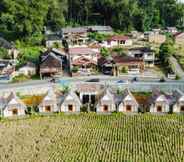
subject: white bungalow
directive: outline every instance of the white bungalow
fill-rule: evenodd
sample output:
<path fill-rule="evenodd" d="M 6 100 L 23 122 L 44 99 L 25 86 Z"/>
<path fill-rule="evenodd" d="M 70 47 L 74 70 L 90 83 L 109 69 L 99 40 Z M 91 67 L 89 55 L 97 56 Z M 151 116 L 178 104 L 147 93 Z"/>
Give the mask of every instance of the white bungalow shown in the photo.
<path fill-rule="evenodd" d="M 75 92 L 71 91 L 68 93 L 62 98 L 61 103 L 60 110 L 61 112 L 70 113 L 78 113 L 80 112 L 80 108 L 82 105 L 82 104 L 79 98 Z"/>
<path fill-rule="evenodd" d="M 176 113 L 184 113 L 184 93 L 182 91 L 178 90 L 177 90 L 173 92 L 173 96 L 175 97 L 175 102 L 173 106 L 173 112 Z"/>
<path fill-rule="evenodd" d="M 116 106 L 115 97 L 113 93 L 107 88 L 108 89 L 105 89 L 104 93 L 101 95 L 100 100 L 97 105 L 97 110 L 96 108 L 97 113 L 110 113 L 116 111 Z"/>
<path fill-rule="evenodd" d="M 49 89 L 47 93 L 38 107 L 39 108 L 39 112 L 42 113 L 58 112 L 59 111 L 58 108 L 57 101 L 57 97 L 52 87 L 51 89 Z"/>
<path fill-rule="evenodd" d="M 5 117 L 20 116 L 26 115 L 25 114 L 25 112 L 27 108 L 25 104 L 18 98 L 14 92 L 11 92 L 9 96 L 7 98 L 6 97 L 4 101 L 3 116 Z"/>
<path fill-rule="evenodd" d="M 153 113 L 168 113 L 170 110 L 170 106 L 171 100 L 170 96 L 160 92 L 161 91 L 157 91 L 153 92 L 153 93 L 151 97 L 150 104 L 150 112 Z"/>
<path fill-rule="evenodd" d="M 123 95 L 120 103 L 118 107 L 118 111 L 120 112 L 124 112 L 129 113 L 129 112 L 134 113 L 138 113 L 139 104 L 138 103 L 135 98 L 129 90 L 130 89 L 126 89 L 123 93 Z"/>

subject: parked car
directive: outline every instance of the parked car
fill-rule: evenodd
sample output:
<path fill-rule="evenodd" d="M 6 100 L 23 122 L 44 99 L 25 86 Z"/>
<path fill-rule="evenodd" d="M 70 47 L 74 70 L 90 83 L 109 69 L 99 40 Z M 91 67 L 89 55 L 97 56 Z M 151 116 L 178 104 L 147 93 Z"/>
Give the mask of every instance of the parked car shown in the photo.
<path fill-rule="evenodd" d="M 135 77 L 130 81 L 135 82 L 139 81 L 138 80 L 138 79 L 139 78 Z"/>
<path fill-rule="evenodd" d="M 56 83 L 56 79 L 54 78 L 53 78 L 48 81 L 51 83 Z"/>
<path fill-rule="evenodd" d="M 125 80 L 119 80 L 115 82 L 119 84 L 125 83 L 128 83 L 128 80 L 124 81 Z"/>
<path fill-rule="evenodd" d="M 86 82 L 100 82 L 100 79 L 96 78 L 92 79 L 86 80 Z"/>

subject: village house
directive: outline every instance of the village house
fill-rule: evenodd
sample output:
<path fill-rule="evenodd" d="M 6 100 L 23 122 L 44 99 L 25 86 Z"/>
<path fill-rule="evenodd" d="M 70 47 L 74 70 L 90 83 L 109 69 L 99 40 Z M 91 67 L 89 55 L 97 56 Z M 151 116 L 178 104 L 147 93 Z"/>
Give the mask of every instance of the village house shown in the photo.
<path fill-rule="evenodd" d="M 89 39 L 88 38 L 88 28 L 86 27 L 65 27 L 67 28 L 62 28 L 62 38 L 67 41 L 67 42 L 70 48 L 71 47 L 76 47 L 81 46 L 83 46 L 81 45 L 86 46 Z"/>
<path fill-rule="evenodd" d="M 173 107 L 173 112 L 176 113 L 184 113 L 184 94 L 181 90 L 177 89 L 177 90 L 173 92 L 173 97 L 175 97 L 175 101 Z"/>
<path fill-rule="evenodd" d="M 111 26 L 87 26 L 88 30 L 88 32 L 95 32 L 100 34 L 104 34 L 111 35 L 113 34 L 113 30 Z"/>
<path fill-rule="evenodd" d="M 0 74 L 5 76 L 9 76 L 13 73 L 15 72 L 15 67 L 14 63 L 11 62 L 11 60 L 0 60 Z"/>
<path fill-rule="evenodd" d="M 159 34 L 163 31 L 159 28 L 153 28 L 152 31 L 154 34 Z"/>
<path fill-rule="evenodd" d="M 137 48 L 133 48 L 129 49 L 128 54 L 130 56 L 137 58 L 143 59 L 144 61 L 145 67 L 154 67 L 155 59 L 155 51 L 148 47 L 139 47 Z"/>
<path fill-rule="evenodd" d="M 125 89 L 123 92 L 121 99 L 121 101 L 118 107 L 118 112 L 131 113 L 138 113 L 139 109 L 139 105 L 132 93 L 131 93 L 129 89 Z"/>
<path fill-rule="evenodd" d="M 136 31 L 131 31 L 128 35 L 133 41 L 142 40 L 144 39 L 144 33 Z"/>
<path fill-rule="evenodd" d="M 178 31 L 176 27 L 167 27 L 166 30 L 166 32 L 173 34 L 177 33 Z"/>
<path fill-rule="evenodd" d="M 161 44 L 165 42 L 166 40 L 166 36 L 162 34 L 153 32 L 154 33 L 150 33 L 148 36 L 148 42 L 150 43 Z"/>
<path fill-rule="evenodd" d="M 39 105 L 38 108 L 39 108 L 39 112 L 41 113 L 45 113 L 58 112 L 59 110 L 57 97 L 56 93 L 55 93 L 53 88 L 50 88 L 44 97 L 42 101 Z"/>
<path fill-rule="evenodd" d="M 19 98 L 14 92 L 11 92 L 9 96 L 4 98 L 4 102 L 3 115 L 5 117 L 22 116 L 26 114 L 27 107 L 26 106 Z"/>
<path fill-rule="evenodd" d="M 61 102 L 60 111 L 66 113 L 79 113 L 80 111 L 80 107 L 81 109 L 82 104 L 79 98 L 75 92 L 73 91 L 69 91 L 69 92 L 65 94 L 65 95 L 61 97 Z"/>
<path fill-rule="evenodd" d="M 32 76 L 36 74 L 36 65 L 34 63 L 30 62 L 28 62 L 28 63 L 20 68 L 19 68 L 18 72 L 20 73 L 18 74 L 23 74 L 27 76 Z"/>
<path fill-rule="evenodd" d="M 105 89 L 101 95 L 100 96 L 98 103 L 96 107 L 96 112 L 99 113 L 110 113 L 116 111 L 116 101 L 115 96 L 111 91 L 109 88 L 105 88 Z"/>
<path fill-rule="evenodd" d="M 118 76 L 125 73 L 132 74 L 136 74 L 143 73 L 144 71 L 144 63 L 143 59 L 131 57 L 132 56 L 115 55 L 113 56 L 114 68 L 114 72 L 113 72 L 115 76 Z"/>
<path fill-rule="evenodd" d="M 142 58 L 138 58 L 130 56 L 125 55 L 121 55 L 115 54 L 116 55 L 112 55 L 112 57 L 106 58 L 99 58 L 98 63 L 99 66 L 102 72 L 105 74 L 117 76 L 119 76 L 123 74 L 139 74 L 144 72 L 144 62 Z"/>
<path fill-rule="evenodd" d="M 170 107 L 172 102 L 172 98 L 171 96 L 164 93 L 158 90 L 153 90 L 152 95 L 150 98 L 149 102 L 150 110 L 151 113 L 169 113 L 170 111 Z"/>
<path fill-rule="evenodd" d="M 95 73 L 97 68 L 97 52 L 91 49 L 92 48 L 82 47 L 78 47 L 76 48 L 70 48 L 69 51 L 69 56 L 70 68 L 72 75 L 72 76 L 81 75 L 90 75 Z"/>
<path fill-rule="evenodd" d="M 62 65 L 62 61 L 63 61 L 61 57 L 58 57 L 55 53 L 51 51 L 46 51 L 48 52 L 44 53 L 45 54 L 41 56 L 40 67 L 40 76 L 41 78 L 45 76 L 51 76 L 55 75 L 59 74 L 57 75 L 62 75 L 63 71 Z"/>
<path fill-rule="evenodd" d="M 174 34 L 175 43 L 180 46 L 183 46 L 184 42 L 184 32 L 177 32 L 179 33 Z"/>
<path fill-rule="evenodd" d="M 132 38 L 131 40 L 128 36 L 120 35 L 117 35 L 110 37 L 108 40 L 104 41 L 101 43 L 99 44 L 103 47 L 109 48 L 116 47 L 121 47 L 132 46 L 133 43 Z"/>
<path fill-rule="evenodd" d="M 9 55 L 11 59 L 16 59 L 19 53 L 19 52 L 12 43 L 9 42 L 5 39 L 1 37 L 0 38 L 0 47 L 3 48 L 7 50 Z"/>
<path fill-rule="evenodd" d="M 63 45 L 63 43 L 62 36 L 57 34 L 48 34 L 50 35 L 46 35 L 46 39 L 45 43 L 47 48 L 52 48 L 56 46 L 57 48 L 57 46 L 62 47 Z"/>

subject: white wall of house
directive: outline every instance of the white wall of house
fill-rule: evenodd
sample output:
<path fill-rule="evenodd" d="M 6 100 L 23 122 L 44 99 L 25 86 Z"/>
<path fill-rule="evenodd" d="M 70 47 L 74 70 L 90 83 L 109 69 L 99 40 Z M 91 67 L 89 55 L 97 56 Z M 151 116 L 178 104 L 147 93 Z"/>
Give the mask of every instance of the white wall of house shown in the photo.
<path fill-rule="evenodd" d="M 182 110 L 184 107 L 184 96 L 182 96 L 173 106 L 173 112 L 176 113 L 184 113 L 184 111 Z"/>
<path fill-rule="evenodd" d="M 111 112 L 116 111 L 116 104 L 115 104 L 113 96 L 110 94 L 108 93 L 102 97 L 100 101 L 97 105 L 97 107 L 96 111 L 101 113 L 104 112 Z M 106 111 L 104 111 L 104 107 L 106 107 L 109 109 Z"/>
<path fill-rule="evenodd" d="M 19 73 L 22 74 L 29 76 L 31 75 L 35 75 L 36 73 L 36 68 L 32 67 L 25 67 L 27 66 L 23 67 L 19 69 Z"/>
<path fill-rule="evenodd" d="M 13 104 L 11 107 L 11 105 L 7 107 L 3 110 L 3 116 L 6 117 L 10 117 L 14 116 L 13 113 L 13 109 L 17 109 L 17 116 L 21 116 L 25 115 L 25 108 L 22 106 L 15 107 L 17 106 L 14 107 Z"/>
<path fill-rule="evenodd" d="M 69 113 L 69 112 L 73 113 L 77 113 L 80 112 L 80 108 L 82 104 L 81 103 L 77 95 L 73 92 L 69 94 L 68 94 L 64 100 L 65 101 L 61 104 L 60 111 L 62 112 Z M 69 109 L 70 106 L 72 106 L 72 111 L 70 110 Z"/>
<path fill-rule="evenodd" d="M 73 111 L 71 111 L 71 113 L 76 113 L 80 112 L 80 105 L 73 102 L 67 102 L 69 103 L 62 104 L 61 107 L 61 112 L 69 113 L 70 112 L 69 108 L 69 105 L 72 105 L 73 107 Z"/>
<path fill-rule="evenodd" d="M 103 47 L 110 48 L 118 46 L 132 46 L 133 42 L 131 39 L 129 39 L 125 41 L 114 41 L 116 40 L 110 41 L 104 41 L 101 43 L 99 44 Z"/>
<path fill-rule="evenodd" d="M 57 104 L 53 102 L 54 103 L 47 103 L 49 104 L 45 103 L 45 105 L 43 102 L 43 105 L 39 106 L 39 112 L 42 113 L 48 113 L 47 107 L 49 106 L 51 110 L 49 111 L 52 112 L 58 112 L 58 108 Z"/>
<path fill-rule="evenodd" d="M 131 97 L 133 96 L 128 95 L 128 97 L 127 95 L 123 101 L 122 101 L 118 107 L 118 111 L 121 112 L 127 112 L 138 113 L 138 107 L 139 107 L 137 103 L 134 98 Z M 127 107 L 131 107 L 131 111 L 127 111 Z"/>
<path fill-rule="evenodd" d="M 155 102 L 155 103 L 150 106 L 150 112 L 153 113 L 168 113 L 170 110 L 170 106 L 168 100 L 164 97 L 166 96 L 162 95 L 160 96 L 159 96 Z M 161 107 L 162 110 L 160 111 L 158 111 L 158 107 Z"/>

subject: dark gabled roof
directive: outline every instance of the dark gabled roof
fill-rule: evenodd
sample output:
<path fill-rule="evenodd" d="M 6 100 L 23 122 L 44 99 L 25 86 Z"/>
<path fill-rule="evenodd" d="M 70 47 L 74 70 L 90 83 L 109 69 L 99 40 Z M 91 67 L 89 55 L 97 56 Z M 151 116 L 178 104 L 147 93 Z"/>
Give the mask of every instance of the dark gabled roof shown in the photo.
<path fill-rule="evenodd" d="M 42 68 L 47 67 L 54 67 L 61 68 L 62 66 L 62 62 L 61 58 L 56 55 L 55 53 L 51 52 L 50 52 L 43 58 L 42 58 L 40 67 Z"/>
<path fill-rule="evenodd" d="M 154 50 L 153 50 L 149 47 L 139 47 L 135 48 L 132 48 L 128 50 L 130 51 L 134 51 L 147 52 L 154 52 Z"/>
<path fill-rule="evenodd" d="M 125 55 L 113 55 L 112 58 L 113 56 L 113 60 L 115 64 L 128 63 L 138 63 L 143 62 L 143 59 L 141 58 L 137 58 Z"/>
<path fill-rule="evenodd" d="M 150 97 L 149 102 L 151 104 L 155 103 L 155 102 L 158 98 L 159 97 L 163 95 L 165 97 L 169 104 L 172 104 L 174 100 L 173 96 L 165 93 L 161 91 L 158 89 L 154 89 L 152 92 L 152 96 Z"/>
<path fill-rule="evenodd" d="M 1 37 L 0 38 L 0 47 L 7 49 L 12 49 L 13 47 L 13 45 L 5 39 Z"/>
<path fill-rule="evenodd" d="M 177 102 L 181 99 L 180 98 L 184 96 L 184 94 L 181 90 L 177 89 L 178 90 L 173 91 L 173 97 L 175 98 L 175 102 Z"/>
<path fill-rule="evenodd" d="M 106 64 L 111 64 L 112 66 L 113 62 L 113 61 L 112 57 L 107 58 L 103 57 L 99 57 L 101 58 L 98 58 L 98 65 L 101 66 L 102 66 Z"/>

